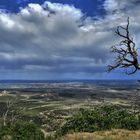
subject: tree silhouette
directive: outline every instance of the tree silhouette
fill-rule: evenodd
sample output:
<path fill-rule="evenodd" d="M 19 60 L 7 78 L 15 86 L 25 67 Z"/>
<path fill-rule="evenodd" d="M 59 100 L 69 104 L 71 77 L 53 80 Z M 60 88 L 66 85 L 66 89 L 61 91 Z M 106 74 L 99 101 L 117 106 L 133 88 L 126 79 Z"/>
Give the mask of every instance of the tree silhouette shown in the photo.
<path fill-rule="evenodd" d="M 133 39 L 130 34 L 129 29 L 129 18 L 128 16 L 127 23 L 126 27 L 120 26 L 118 26 L 115 32 L 118 36 L 122 38 L 122 41 L 118 44 L 111 47 L 111 52 L 115 54 L 116 56 L 115 63 L 112 65 L 108 65 L 108 70 L 109 72 L 117 68 L 124 68 L 126 70 L 126 74 L 128 74 L 128 75 L 136 73 L 137 70 L 140 70 L 140 64 L 138 58 L 138 50 L 137 50 L 134 42 Z M 139 89 L 136 89 L 139 91 L 137 91 L 135 96 L 133 100 L 132 98 L 132 104 L 134 107 L 134 112 L 136 113 L 140 113 L 140 98 Z"/>
<path fill-rule="evenodd" d="M 129 30 L 129 18 L 128 16 L 127 23 L 126 27 L 120 26 L 118 26 L 115 32 L 118 36 L 122 38 L 122 41 L 118 44 L 111 47 L 111 52 L 115 54 L 116 56 L 116 58 L 114 62 L 116 62 L 112 65 L 108 65 L 108 70 L 109 72 L 117 68 L 125 68 L 126 72 L 126 74 L 133 74 L 138 70 L 140 70 L 140 65 L 138 59 L 138 54 L 137 50 L 135 46 L 135 44 L 132 37 L 131 36 Z"/>

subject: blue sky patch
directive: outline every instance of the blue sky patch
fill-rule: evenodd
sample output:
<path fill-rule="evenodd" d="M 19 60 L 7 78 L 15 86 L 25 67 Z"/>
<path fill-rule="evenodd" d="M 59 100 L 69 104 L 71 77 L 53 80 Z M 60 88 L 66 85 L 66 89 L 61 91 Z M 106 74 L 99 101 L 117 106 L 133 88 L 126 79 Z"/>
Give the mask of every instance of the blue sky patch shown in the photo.
<path fill-rule="evenodd" d="M 104 8 L 103 7 L 104 0 L 47 0 L 51 2 L 58 3 L 74 5 L 76 8 L 81 9 L 81 10 L 85 15 L 90 16 L 104 16 L 105 12 Z M 16 13 L 17 12 L 18 12 L 20 7 L 25 7 L 30 3 L 35 3 L 42 4 L 46 1 L 44 0 L 1 0 L 0 3 L 0 8 L 7 11 Z"/>

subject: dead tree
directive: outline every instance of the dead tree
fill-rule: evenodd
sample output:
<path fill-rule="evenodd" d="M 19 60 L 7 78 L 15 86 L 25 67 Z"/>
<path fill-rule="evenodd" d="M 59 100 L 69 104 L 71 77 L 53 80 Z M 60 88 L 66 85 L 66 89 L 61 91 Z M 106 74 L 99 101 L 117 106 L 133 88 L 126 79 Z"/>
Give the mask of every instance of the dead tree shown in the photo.
<path fill-rule="evenodd" d="M 137 72 L 137 70 L 140 70 L 140 66 L 138 58 L 138 51 L 132 37 L 131 36 L 129 30 L 129 18 L 128 16 L 127 23 L 126 27 L 120 26 L 118 26 L 115 32 L 121 39 L 122 37 L 122 41 L 118 44 L 111 47 L 111 52 L 115 54 L 116 56 L 115 63 L 112 65 L 108 65 L 108 70 L 109 72 L 117 68 L 124 68 L 126 70 L 126 74 L 131 75 L 129 74 L 133 74 Z M 138 111 L 139 114 L 140 110 L 140 97 L 139 92 L 140 90 L 137 91 L 135 96 L 133 100 L 132 98 L 132 103 L 134 107 L 134 112 Z"/>
<path fill-rule="evenodd" d="M 3 112 L 3 124 L 5 127 L 7 123 L 6 123 L 8 115 L 11 110 L 11 109 L 13 106 L 15 102 L 12 100 L 7 100 L 6 105 L 6 110 L 4 114 Z"/>
<path fill-rule="evenodd" d="M 137 50 L 135 46 L 135 44 L 132 37 L 130 36 L 129 27 L 129 18 L 127 19 L 127 23 L 126 27 L 120 26 L 118 26 L 115 32 L 118 36 L 122 38 L 122 41 L 118 44 L 111 47 L 111 52 L 115 54 L 116 56 L 115 63 L 112 65 L 108 65 L 108 70 L 109 72 L 117 68 L 125 68 L 126 72 L 126 74 L 133 74 L 138 70 L 140 70 L 140 65 L 138 59 L 138 55 Z"/>
<path fill-rule="evenodd" d="M 17 102 L 17 97 L 16 99 L 12 100 L 14 99 L 9 100 L 11 99 L 7 100 L 6 105 L 6 110 L 3 114 L 3 126 L 6 126 L 8 122 L 9 123 L 12 124 L 17 121 L 17 118 L 18 120 L 21 116 L 21 112 L 25 109 L 22 107 L 17 108 L 19 109 L 15 109 L 14 106 L 15 106 Z"/>

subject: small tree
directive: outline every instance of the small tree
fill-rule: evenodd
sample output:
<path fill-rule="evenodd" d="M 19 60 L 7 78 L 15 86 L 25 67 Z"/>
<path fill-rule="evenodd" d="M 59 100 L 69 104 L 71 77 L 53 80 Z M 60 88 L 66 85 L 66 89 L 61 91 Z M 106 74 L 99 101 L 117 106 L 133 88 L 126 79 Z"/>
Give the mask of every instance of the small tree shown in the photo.
<path fill-rule="evenodd" d="M 111 47 L 111 52 L 113 52 L 116 56 L 115 63 L 112 65 L 108 65 L 108 71 L 111 71 L 117 68 L 125 68 L 126 70 L 126 74 L 133 74 L 138 70 L 140 70 L 140 65 L 138 59 L 138 54 L 137 50 L 135 46 L 135 44 L 132 37 L 131 36 L 129 30 L 129 18 L 127 19 L 127 23 L 126 27 L 120 26 L 118 26 L 115 32 L 118 36 L 122 38 L 122 41 L 118 44 Z"/>

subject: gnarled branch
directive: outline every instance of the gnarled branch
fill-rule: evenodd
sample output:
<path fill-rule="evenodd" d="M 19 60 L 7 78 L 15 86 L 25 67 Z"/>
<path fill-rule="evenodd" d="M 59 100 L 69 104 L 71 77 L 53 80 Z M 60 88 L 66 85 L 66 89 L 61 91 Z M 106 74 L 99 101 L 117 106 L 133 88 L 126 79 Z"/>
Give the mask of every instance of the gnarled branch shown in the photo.
<path fill-rule="evenodd" d="M 112 65 L 108 65 L 108 71 L 110 71 L 117 68 L 125 68 L 126 70 L 126 74 L 133 74 L 138 70 L 140 70 L 140 65 L 138 61 L 138 57 L 137 50 L 135 46 L 135 44 L 133 40 L 133 38 L 131 38 L 129 31 L 129 18 L 127 19 L 127 23 L 126 27 L 118 26 L 115 32 L 115 33 L 123 39 L 119 44 L 111 47 L 111 52 L 116 54 L 117 58 L 116 56 L 115 63 Z M 128 71 L 127 69 L 129 68 L 133 68 L 130 72 L 130 70 Z"/>

